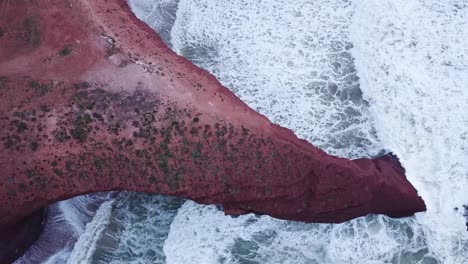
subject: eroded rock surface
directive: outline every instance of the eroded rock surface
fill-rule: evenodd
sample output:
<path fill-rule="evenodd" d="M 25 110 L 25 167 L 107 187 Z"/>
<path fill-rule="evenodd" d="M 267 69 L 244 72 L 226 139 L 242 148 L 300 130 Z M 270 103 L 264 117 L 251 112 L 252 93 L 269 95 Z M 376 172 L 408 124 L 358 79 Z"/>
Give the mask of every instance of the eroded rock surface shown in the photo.
<path fill-rule="evenodd" d="M 55 201 L 86 193 L 116 190 L 127 190 L 180 196 L 208 204 L 222 204 L 226 214 L 255 212 L 279 218 L 311 222 L 340 222 L 371 213 L 380 213 L 395 217 L 407 216 L 426 209 L 424 203 L 410 183 L 405 179 L 404 172 L 395 158 L 388 156 L 373 160 L 366 159 L 350 160 L 330 156 L 303 140 L 298 139 L 290 130 L 271 124 L 268 119 L 252 110 L 218 82 L 212 75 L 173 53 L 147 25 L 135 18 L 124 0 L 34 1 L 0 1 L 0 202 L 0 228 L 7 228 L 23 218 Z"/>

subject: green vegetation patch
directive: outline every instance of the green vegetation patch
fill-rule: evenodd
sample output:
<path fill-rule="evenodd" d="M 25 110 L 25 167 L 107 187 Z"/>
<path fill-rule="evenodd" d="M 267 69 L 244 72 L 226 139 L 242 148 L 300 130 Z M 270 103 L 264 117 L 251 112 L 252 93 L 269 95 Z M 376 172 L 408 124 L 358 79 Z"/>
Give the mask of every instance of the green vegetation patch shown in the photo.
<path fill-rule="evenodd" d="M 64 57 L 69 55 L 71 54 L 73 50 L 71 45 L 67 44 L 69 45 L 65 45 L 58 53 L 58 54 L 60 57 Z"/>
<path fill-rule="evenodd" d="M 73 123 L 74 127 L 70 130 L 70 135 L 75 139 L 82 143 L 86 140 L 90 133 L 92 129 L 90 125 L 92 122 L 91 114 L 90 116 L 88 113 L 84 113 L 86 114 L 81 114 L 76 117 Z"/>

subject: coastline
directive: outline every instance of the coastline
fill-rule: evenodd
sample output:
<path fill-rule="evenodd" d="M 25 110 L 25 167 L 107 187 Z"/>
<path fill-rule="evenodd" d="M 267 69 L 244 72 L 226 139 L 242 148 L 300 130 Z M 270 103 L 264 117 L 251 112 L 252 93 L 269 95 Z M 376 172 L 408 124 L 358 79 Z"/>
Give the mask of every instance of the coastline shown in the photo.
<path fill-rule="evenodd" d="M 0 222 L 3 226 L 13 223 L 28 213 L 56 201 L 85 193 L 124 189 L 181 196 L 206 204 L 223 204 L 226 214 L 251 213 L 268 214 L 278 218 L 310 222 L 340 222 L 370 213 L 382 213 L 396 217 L 406 216 L 425 209 L 424 203 L 404 176 L 404 171 L 387 158 L 350 160 L 330 156 L 304 140 L 298 139 L 291 130 L 270 123 L 267 118 L 255 112 L 217 81 L 215 77 L 172 52 L 148 26 L 134 16 L 125 1 L 81 1 L 72 7 L 57 1 L 34 10 L 16 3 L 9 7 L 18 12 L 16 17 L 6 23 L 22 34 L 22 39 L 8 32 L 1 41 L 9 41 L 0 55 L 0 65 L 3 69 L 2 86 L 6 95 L 0 103 L 2 126 L 6 128 L 0 135 L 3 140 L 0 159 L 5 184 L 0 187 L 0 199 L 5 205 Z M 56 28 L 67 28 L 64 33 Z"/>

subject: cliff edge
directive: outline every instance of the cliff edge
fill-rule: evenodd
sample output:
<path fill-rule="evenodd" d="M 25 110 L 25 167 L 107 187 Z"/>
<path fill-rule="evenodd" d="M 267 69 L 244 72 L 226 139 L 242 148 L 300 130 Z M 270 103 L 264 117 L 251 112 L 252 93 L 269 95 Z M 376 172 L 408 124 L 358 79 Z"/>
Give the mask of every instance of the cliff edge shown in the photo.
<path fill-rule="evenodd" d="M 374 160 L 366 159 L 350 160 L 331 156 L 307 142 L 296 137 L 292 131 L 273 124 L 265 117 L 252 110 L 208 73 L 171 51 L 154 31 L 135 17 L 124 0 L 30 1 L 0 1 L 0 203 L 0 229 L 7 230 L 32 214 L 35 220 L 41 218 L 35 212 L 53 202 L 82 194 L 114 190 L 126 190 L 179 196 L 206 204 L 221 204 L 227 214 L 251 213 L 267 214 L 277 218 L 311 222 L 338 223 L 371 213 L 384 214 L 394 217 L 408 216 L 425 209 L 425 204 L 404 175 L 404 171 L 394 157 L 388 155 Z M 0 241 L 9 239 L 0 234 Z"/>

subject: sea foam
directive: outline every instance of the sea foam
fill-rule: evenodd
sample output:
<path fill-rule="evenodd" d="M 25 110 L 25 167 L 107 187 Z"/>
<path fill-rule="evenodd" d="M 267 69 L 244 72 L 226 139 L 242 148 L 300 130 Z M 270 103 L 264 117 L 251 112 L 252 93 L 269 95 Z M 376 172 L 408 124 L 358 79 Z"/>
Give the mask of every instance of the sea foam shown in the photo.
<path fill-rule="evenodd" d="M 445 263 L 468 263 L 468 240 L 465 223 L 463 207 L 468 201 L 468 4 L 464 1 L 440 1 L 420 0 L 386 1 L 356 1 L 351 33 L 351 39 L 355 46 L 352 51 L 361 81 L 361 85 L 365 98 L 370 101 L 371 109 L 377 122 L 378 133 L 384 144 L 397 154 L 406 170 L 408 179 L 412 182 L 427 204 L 427 213 L 417 215 L 417 220 L 427 235 L 427 243 L 430 251 Z"/>

